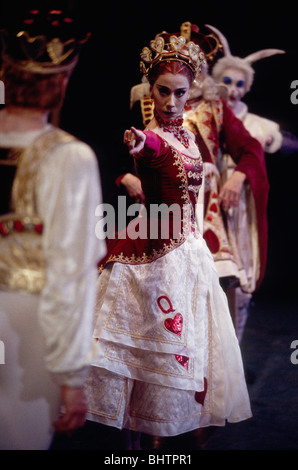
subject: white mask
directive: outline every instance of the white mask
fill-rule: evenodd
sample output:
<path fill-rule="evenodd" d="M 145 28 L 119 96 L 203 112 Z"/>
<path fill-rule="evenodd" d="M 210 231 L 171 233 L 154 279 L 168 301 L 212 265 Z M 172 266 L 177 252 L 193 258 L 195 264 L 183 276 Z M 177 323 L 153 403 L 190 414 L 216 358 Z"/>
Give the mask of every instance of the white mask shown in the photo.
<path fill-rule="evenodd" d="M 245 87 L 245 76 L 244 72 L 239 69 L 234 68 L 230 68 L 225 70 L 221 77 L 221 84 L 225 86 L 228 92 L 228 96 L 227 103 L 232 110 L 236 108 L 237 104 L 241 101 L 242 97 L 246 94 Z"/>

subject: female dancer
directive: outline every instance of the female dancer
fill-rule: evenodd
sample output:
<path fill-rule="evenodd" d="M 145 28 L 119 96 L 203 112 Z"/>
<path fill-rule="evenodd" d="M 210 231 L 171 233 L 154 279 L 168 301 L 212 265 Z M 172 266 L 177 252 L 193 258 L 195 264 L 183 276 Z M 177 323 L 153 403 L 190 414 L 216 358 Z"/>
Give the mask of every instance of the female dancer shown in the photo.
<path fill-rule="evenodd" d="M 151 48 L 143 48 L 141 65 L 150 82 L 150 89 L 155 105 L 155 116 L 144 132 L 133 128 L 124 132 L 124 139 L 133 157 L 146 199 L 143 212 L 139 218 L 135 219 L 111 246 L 102 264 L 98 287 L 94 336 L 97 349 L 88 382 L 89 408 L 88 419 L 120 429 L 124 428 L 157 436 L 172 436 L 210 425 L 223 426 L 226 420 L 236 422 L 249 418 L 251 413 L 240 353 L 225 295 L 221 289 L 212 257 L 199 231 L 195 218 L 195 208 L 203 176 L 201 155 L 190 132 L 182 127 L 182 115 L 194 78 L 204 58 L 198 46 L 182 37 L 163 33 L 150 42 Z M 161 212 L 152 211 L 158 205 Z"/>

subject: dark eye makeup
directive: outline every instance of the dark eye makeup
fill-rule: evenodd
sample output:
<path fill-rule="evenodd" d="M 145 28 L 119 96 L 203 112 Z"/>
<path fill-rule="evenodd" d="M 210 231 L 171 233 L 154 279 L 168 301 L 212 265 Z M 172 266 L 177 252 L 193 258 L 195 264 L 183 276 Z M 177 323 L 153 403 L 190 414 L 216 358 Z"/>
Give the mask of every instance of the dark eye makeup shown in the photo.
<path fill-rule="evenodd" d="M 163 86 L 158 86 L 158 88 L 159 92 L 163 95 L 169 95 L 171 94 L 171 90 L 167 87 Z M 179 97 L 183 96 L 186 92 L 186 89 L 184 88 L 180 88 L 176 90 L 175 89 L 174 94 Z"/>
<path fill-rule="evenodd" d="M 230 77 L 226 76 L 225 75 L 222 79 L 222 82 L 228 85 L 232 84 L 232 79 Z M 236 86 L 239 87 L 239 88 L 244 86 L 244 80 L 240 80 L 236 82 Z"/>
<path fill-rule="evenodd" d="M 223 83 L 227 84 L 231 84 L 232 82 L 231 78 L 226 76 L 225 75 L 222 79 Z"/>

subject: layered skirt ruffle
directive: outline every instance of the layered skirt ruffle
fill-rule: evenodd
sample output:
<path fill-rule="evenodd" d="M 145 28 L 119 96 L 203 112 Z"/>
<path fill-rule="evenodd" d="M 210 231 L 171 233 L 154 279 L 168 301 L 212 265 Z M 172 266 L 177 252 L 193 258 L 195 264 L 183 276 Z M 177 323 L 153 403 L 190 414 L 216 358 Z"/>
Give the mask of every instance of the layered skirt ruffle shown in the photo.
<path fill-rule="evenodd" d="M 190 235 L 182 245 L 167 254 L 148 264 L 133 265 L 117 263 L 108 264 L 99 278 L 94 334 L 95 353 L 87 385 L 89 404 L 88 419 L 119 428 L 126 428 L 160 436 L 172 436 L 210 425 L 223 426 L 226 421 L 235 422 L 250 418 L 251 410 L 244 375 L 240 350 L 231 319 L 225 294 L 221 289 L 212 257 L 202 237 Z"/>

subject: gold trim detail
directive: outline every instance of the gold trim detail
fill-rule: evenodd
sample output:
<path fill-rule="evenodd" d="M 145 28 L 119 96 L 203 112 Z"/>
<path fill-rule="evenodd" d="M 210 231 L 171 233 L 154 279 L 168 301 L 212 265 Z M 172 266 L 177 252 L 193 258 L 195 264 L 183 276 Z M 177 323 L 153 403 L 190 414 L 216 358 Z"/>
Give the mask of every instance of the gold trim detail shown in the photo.
<path fill-rule="evenodd" d="M 183 162 L 182 157 L 176 149 L 165 141 L 168 146 L 170 147 L 174 161 L 173 162 L 173 166 L 177 166 L 177 172 L 176 176 L 180 181 L 178 188 L 182 190 L 182 194 L 181 198 L 185 201 L 182 207 L 183 213 L 183 233 L 180 233 L 176 240 L 172 239 L 168 243 L 164 243 L 163 247 L 157 250 L 153 249 L 151 254 L 142 253 L 142 256 L 135 256 L 135 254 L 129 255 L 125 255 L 122 251 L 120 254 L 116 255 L 111 254 L 103 264 L 99 266 L 98 271 L 100 273 L 102 272 L 106 264 L 110 262 L 117 262 L 135 265 L 149 263 L 170 252 L 181 245 L 186 239 L 190 232 L 191 226 L 190 222 L 191 220 L 191 203 L 188 190 L 188 180 L 186 171 Z"/>
<path fill-rule="evenodd" d="M 0 216 L 0 289 L 23 291 L 33 293 L 39 293 L 44 286 L 46 278 L 46 264 L 43 253 L 42 244 L 43 222 L 38 213 L 36 201 L 36 186 L 40 168 L 50 156 L 52 150 L 61 144 L 67 143 L 75 139 L 70 134 L 55 128 L 38 137 L 35 141 L 20 154 L 15 178 L 13 184 L 11 202 L 12 212 Z"/>

